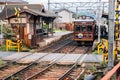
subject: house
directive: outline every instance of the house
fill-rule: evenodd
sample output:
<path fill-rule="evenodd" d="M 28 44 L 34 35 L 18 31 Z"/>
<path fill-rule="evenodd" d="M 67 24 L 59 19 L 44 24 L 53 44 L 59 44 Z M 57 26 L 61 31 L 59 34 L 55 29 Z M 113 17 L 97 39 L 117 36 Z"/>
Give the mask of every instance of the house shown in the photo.
<path fill-rule="evenodd" d="M 0 14 L 0 19 L 5 20 L 3 19 L 7 19 L 9 24 L 10 24 L 12 28 L 16 35 L 16 38 L 21 39 L 23 40 L 24 44 L 31 48 L 37 45 L 37 43 L 39 43 L 43 38 L 44 33 L 43 28 L 43 22 L 46 22 L 44 23 L 49 24 L 53 22 L 53 20 L 58 16 L 54 14 L 47 11 L 45 11 L 44 6 L 41 4 L 13 4 L 11 5 L 6 5 L 7 8 L 4 8 L 2 12 Z M 8 14 L 6 15 L 8 16 L 4 15 L 4 14 Z M 7 10 L 7 13 L 6 12 Z M 16 14 L 18 15 L 15 15 Z"/>
<path fill-rule="evenodd" d="M 4 9 L 5 5 L 12 4 L 28 4 L 28 2 L 21 0 L 0 0 L 0 12 Z"/>
<path fill-rule="evenodd" d="M 61 28 L 66 29 L 68 26 L 69 28 L 72 27 L 73 15 L 74 13 L 73 12 L 68 10 L 69 9 L 59 9 L 61 10 L 56 10 L 55 13 L 59 16 L 61 17 L 56 18 L 54 22 L 55 23 L 56 23 L 57 28 Z"/>

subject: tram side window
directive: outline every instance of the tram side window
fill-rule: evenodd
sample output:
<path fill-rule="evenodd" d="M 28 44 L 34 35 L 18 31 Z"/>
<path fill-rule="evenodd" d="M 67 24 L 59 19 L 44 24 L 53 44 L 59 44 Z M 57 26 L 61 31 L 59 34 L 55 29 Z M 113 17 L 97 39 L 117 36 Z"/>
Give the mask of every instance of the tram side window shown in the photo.
<path fill-rule="evenodd" d="M 76 31 L 79 32 L 80 32 L 80 26 L 78 25 L 76 25 Z"/>
<path fill-rule="evenodd" d="M 88 31 L 88 32 L 92 32 L 92 26 L 90 24 L 88 27 L 87 25 Z"/>
<path fill-rule="evenodd" d="M 85 25 L 83 25 L 82 28 L 82 32 L 86 32 L 87 30 Z"/>

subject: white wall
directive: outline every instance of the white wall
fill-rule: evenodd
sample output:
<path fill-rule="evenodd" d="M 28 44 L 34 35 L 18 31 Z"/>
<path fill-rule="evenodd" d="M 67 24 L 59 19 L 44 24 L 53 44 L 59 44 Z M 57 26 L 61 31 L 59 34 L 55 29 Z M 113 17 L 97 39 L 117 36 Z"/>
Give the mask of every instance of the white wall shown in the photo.
<path fill-rule="evenodd" d="M 59 13 L 57 14 L 63 18 L 59 18 L 60 22 L 63 23 L 72 23 L 72 15 L 73 13 L 63 10 L 64 11 L 58 12 Z"/>

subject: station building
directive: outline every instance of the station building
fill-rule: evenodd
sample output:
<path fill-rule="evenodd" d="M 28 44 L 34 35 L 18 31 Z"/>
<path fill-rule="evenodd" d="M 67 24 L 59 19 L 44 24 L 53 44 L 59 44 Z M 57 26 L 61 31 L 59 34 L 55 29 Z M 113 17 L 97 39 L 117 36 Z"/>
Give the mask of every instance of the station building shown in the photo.
<path fill-rule="evenodd" d="M 6 5 L 0 14 L 0 19 L 4 21 L 4 20 L 8 20 L 8 23 L 15 33 L 16 34 L 16 38 L 23 40 L 24 44 L 27 45 L 27 46 L 32 48 L 36 46 L 38 42 L 39 43 L 42 40 L 45 33 L 43 29 L 43 23 L 49 24 L 48 25 L 53 23 L 53 21 L 57 16 L 57 15 L 51 12 L 45 10 L 44 6 L 41 4 L 9 4 L 7 5 Z M 48 27 L 49 29 L 49 26 Z"/>

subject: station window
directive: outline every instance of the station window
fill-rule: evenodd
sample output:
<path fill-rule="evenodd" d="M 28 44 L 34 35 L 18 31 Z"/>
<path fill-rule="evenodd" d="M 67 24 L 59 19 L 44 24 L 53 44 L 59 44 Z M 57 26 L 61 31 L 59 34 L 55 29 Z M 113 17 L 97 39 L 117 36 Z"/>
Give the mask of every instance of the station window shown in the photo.
<path fill-rule="evenodd" d="M 87 30 L 85 25 L 83 25 L 82 28 L 82 32 L 86 32 Z"/>
<path fill-rule="evenodd" d="M 76 31 L 79 32 L 80 32 L 80 25 L 76 25 Z"/>
<path fill-rule="evenodd" d="M 87 25 L 88 31 L 88 32 L 92 32 L 92 26 L 90 24 L 88 27 Z"/>

